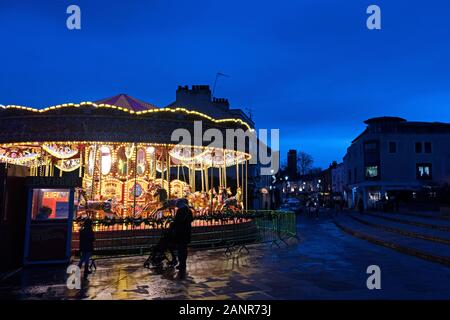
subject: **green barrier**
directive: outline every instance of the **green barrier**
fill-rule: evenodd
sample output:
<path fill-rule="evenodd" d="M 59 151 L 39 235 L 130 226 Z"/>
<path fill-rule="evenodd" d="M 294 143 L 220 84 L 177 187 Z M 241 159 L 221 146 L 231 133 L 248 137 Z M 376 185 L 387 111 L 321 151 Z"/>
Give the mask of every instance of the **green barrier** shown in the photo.
<path fill-rule="evenodd" d="M 296 215 L 292 212 L 261 210 L 240 212 L 242 213 L 220 213 L 195 217 L 191 243 L 192 247 L 226 248 L 226 254 L 236 251 L 249 251 L 245 244 L 266 242 L 280 246 L 280 242 L 287 245 L 287 240 L 291 238 L 297 238 L 296 231 Z M 168 217 L 163 219 L 141 219 L 95 220 L 94 225 L 97 231 L 96 235 L 95 250 L 97 254 L 113 254 L 126 253 L 143 254 L 159 240 L 162 231 L 172 219 Z M 78 248 L 78 236 L 75 231 L 72 247 L 75 254 Z M 83 222 L 79 220 L 74 222 L 74 226 L 78 226 Z"/>
<path fill-rule="evenodd" d="M 291 212 L 277 211 L 256 211 L 255 214 L 255 219 L 256 225 L 260 233 L 261 240 L 266 242 L 268 241 L 279 246 L 279 242 L 284 243 L 287 245 L 286 241 L 292 238 L 297 238 L 296 222 L 296 218 L 295 213 Z"/>

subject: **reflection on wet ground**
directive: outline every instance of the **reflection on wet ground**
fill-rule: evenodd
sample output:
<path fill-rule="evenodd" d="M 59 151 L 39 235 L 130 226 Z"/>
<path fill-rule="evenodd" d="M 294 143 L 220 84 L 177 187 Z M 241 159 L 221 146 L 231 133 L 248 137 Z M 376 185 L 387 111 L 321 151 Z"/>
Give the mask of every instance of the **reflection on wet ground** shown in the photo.
<path fill-rule="evenodd" d="M 392 298 L 413 299 L 450 298 L 450 269 L 443 266 L 398 253 L 349 236 L 337 229 L 328 216 L 326 215 L 317 220 L 299 217 L 297 222 L 300 241 L 290 239 L 289 246 L 280 247 L 262 244 L 248 246 L 249 252 L 235 252 L 231 255 L 226 255 L 224 249 L 190 251 L 188 263 L 188 277 L 184 280 L 176 280 L 176 269 L 169 269 L 159 273 L 142 267 L 145 257 L 141 256 L 96 260 L 97 270 L 86 279 L 82 279 L 81 290 L 69 290 L 66 285 L 67 274 L 64 267 L 35 266 L 23 269 L 0 284 L 0 297 L 19 299 L 369 299 Z M 368 290 L 366 286 L 366 267 L 372 264 L 380 265 L 382 273 L 382 290 Z"/>

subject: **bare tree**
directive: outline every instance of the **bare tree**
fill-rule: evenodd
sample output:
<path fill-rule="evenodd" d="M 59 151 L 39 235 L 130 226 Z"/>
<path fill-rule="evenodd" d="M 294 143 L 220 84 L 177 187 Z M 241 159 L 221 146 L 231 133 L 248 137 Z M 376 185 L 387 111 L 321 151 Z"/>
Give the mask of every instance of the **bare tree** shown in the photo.
<path fill-rule="evenodd" d="M 313 162 L 313 157 L 309 154 L 303 151 L 300 151 L 298 154 L 297 159 L 297 163 L 298 169 L 300 174 L 303 175 L 307 174 L 312 168 Z"/>

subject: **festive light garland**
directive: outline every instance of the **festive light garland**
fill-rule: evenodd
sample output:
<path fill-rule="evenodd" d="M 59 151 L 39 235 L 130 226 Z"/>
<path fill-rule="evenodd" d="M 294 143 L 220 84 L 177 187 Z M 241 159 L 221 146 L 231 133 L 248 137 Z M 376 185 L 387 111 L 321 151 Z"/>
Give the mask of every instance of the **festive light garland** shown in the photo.
<path fill-rule="evenodd" d="M 8 147 L 2 148 L 0 145 L 0 162 L 12 163 L 13 164 L 25 165 L 39 158 L 40 154 L 35 148 L 31 147 L 22 147 L 18 146 Z"/>
<path fill-rule="evenodd" d="M 39 113 L 44 113 L 48 111 L 71 107 L 76 108 L 83 107 L 87 106 L 87 107 L 91 106 L 95 108 L 105 108 L 114 109 L 132 114 L 139 115 L 144 115 L 150 113 L 165 113 L 163 112 L 178 113 L 176 112 L 183 113 L 189 115 L 196 115 L 211 121 L 215 123 L 223 123 L 232 122 L 237 123 L 246 127 L 249 131 L 253 132 L 254 130 L 250 125 L 241 119 L 235 118 L 216 119 L 210 116 L 200 112 L 194 110 L 190 110 L 182 107 L 166 108 L 151 109 L 140 111 L 136 111 L 121 107 L 113 105 L 107 104 L 98 104 L 91 102 L 80 102 L 79 104 L 71 103 L 67 103 L 53 106 L 42 109 L 28 107 L 16 105 L 8 105 L 1 108 L 4 109 L 16 109 L 29 111 Z"/>
<path fill-rule="evenodd" d="M 78 155 L 78 149 L 76 146 L 64 144 L 50 143 L 46 143 L 42 144 L 42 149 L 43 149 L 50 154 L 55 157 L 59 159 L 68 159 L 74 157 L 77 153 Z"/>
<path fill-rule="evenodd" d="M 66 172 L 71 172 L 76 170 L 79 169 L 80 165 L 81 165 L 80 160 L 78 157 L 77 159 L 61 160 L 56 163 L 55 166 L 57 168 L 61 171 Z"/>

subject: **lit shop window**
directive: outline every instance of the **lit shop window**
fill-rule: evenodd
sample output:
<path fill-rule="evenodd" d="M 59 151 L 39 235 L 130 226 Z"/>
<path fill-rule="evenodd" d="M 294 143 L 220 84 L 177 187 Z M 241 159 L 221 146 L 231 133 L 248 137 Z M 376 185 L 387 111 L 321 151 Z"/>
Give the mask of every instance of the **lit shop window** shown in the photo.
<path fill-rule="evenodd" d="M 69 215 L 69 190 L 65 189 L 33 189 L 32 208 L 32 220 L 38 220 L 67 219 Z"/>
<path fill-rule="evenodd" d="M 377 202 L 381 200 L 381 193 L 379 192 L 369 192 L 368 195 L 369 201 L 373 202 Z"/>
<path fill-rule="evenodd" d="M 374 178 L 378 177 L 378 166 L 367 166 L 365 172 L 366 177 L 369 178 Z"/>
<path fill-rule="evenodd" d="M 433 178 L 432 177 L 432 168 L 431 164 L 427 163 L 416 164 L 416 173 L 417 179 L 421 179 L 425 180 Z"/>
<path fill-rule="evenodd" d="M 112 164 L 112 158 L 110 148 L 105 146 L 102 146 L 100 150 L 101 150 L 101 169 L 102 175 L 106 175 L 110 172 Z"/>

